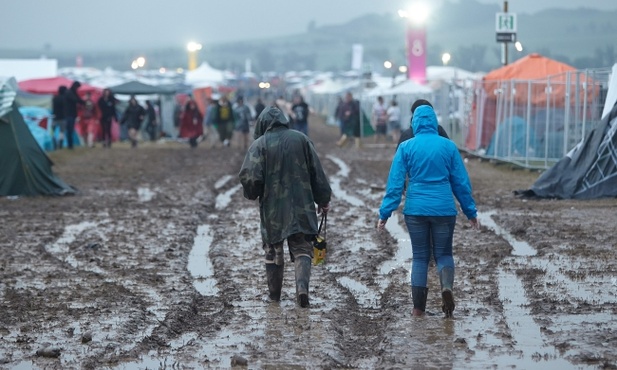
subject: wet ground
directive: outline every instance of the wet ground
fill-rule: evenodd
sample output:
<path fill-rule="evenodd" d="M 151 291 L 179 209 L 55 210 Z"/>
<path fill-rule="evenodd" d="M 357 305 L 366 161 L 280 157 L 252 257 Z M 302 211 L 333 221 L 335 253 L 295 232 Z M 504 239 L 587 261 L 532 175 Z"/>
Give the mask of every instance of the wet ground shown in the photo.
<path fill-rule="evenodd" d="M 134 150 L 120 144 L 108 151 L 100 148 L 52 153 L 57 174 L 81 191 L 76 197 L 0 199 L 0 369 L 189 369 L 238 367 L 280 369 L 306 368 L 463 369 L 592 369 L 617 367 L 617 236 L 617 199 L 582 201 L 527 200 L 513 197 L 512 190 L 528 188 L 539 174 L 468 158 L 467 163 L 483 225 L 480 231 L 472 230 L 461 216 L 455 232 L 456 308 L 454 319 L 443 319 L 434 265 L 430 271 L 429 299 L 426 318 L 412 318 L 409 273 L 411 255 L 409 239 L 399 213 L 388 222 L 387 233 L 375 232 L 378 209 L 393 152 L 393 147 L 336 148 L 337 131 L 312 120 L 311 133 L 334 190 L 328 227 L 328 253 L 326 263 L 312 269 L 310 310 L 295 307 L 292 263 L 287 263 L 281 303 L 268 302 L 260 243 L 257 204 L 244 199 L 236 176 L 244 156 L 239 148 L 201 147 L 194 150 L 177 143 L 147 143 Z"/>

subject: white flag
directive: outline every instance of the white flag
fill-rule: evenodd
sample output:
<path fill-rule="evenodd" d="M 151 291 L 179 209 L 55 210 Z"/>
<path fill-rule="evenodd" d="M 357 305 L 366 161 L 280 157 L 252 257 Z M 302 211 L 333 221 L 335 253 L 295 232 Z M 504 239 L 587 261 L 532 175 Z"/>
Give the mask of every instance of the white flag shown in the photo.
<path fill-rule="evenodd" d="M 353 44 L 352 47 L 352 52 L 351 69 L 354 70 L 361 70 L 362 66 L 363 52 L 363 45 L 361 44 Z"/>

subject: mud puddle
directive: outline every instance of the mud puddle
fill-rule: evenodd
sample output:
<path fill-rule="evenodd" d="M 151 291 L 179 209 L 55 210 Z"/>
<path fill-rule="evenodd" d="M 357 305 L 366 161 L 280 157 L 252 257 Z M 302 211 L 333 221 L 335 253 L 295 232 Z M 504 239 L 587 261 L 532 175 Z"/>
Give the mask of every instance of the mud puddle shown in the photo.
<path fill-rule="evenodd" d="M 194 240 L 192 249 L 189 255 L 187 267 L 193 279 L 193 284 L 195 288 L 201 295 L 208 296 L 213 296 L 217 295 L 219 291 L 217 286 L 213 268 L 209 255 L 210 250 L 213 239 L 211 233 L 211 229 L 209 225 L 200 225 L 197 229 L 197 234 Z"/>

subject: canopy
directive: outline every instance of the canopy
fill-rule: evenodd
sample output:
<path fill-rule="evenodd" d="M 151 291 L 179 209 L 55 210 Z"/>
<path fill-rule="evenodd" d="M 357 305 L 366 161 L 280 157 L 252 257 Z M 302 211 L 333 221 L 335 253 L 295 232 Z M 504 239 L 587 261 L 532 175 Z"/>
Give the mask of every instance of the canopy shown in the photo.
<path fill-rule="evenodd" d="M 216 86 L 222 83 L 225 79 L 225 75 L 224 71 L 215 69 L 205 62 L 203 62 L 199 67 L 194 70 L 186 72 L 185 78 L 185 82 L 189 85 L 196 87 Z"/>
<path fill-rule="evenodd" d="M 41 94 L 57 94 L 58 90 L 60 86 L 66 86 L 68 89 L 72 85 L 74 81 L 61 76 L 59 77 L 25 80 L 18 83 L 19 89 L 30 93 Z M 100 93 L 101 89 L 95 87 L 84 83 L 80 81 L 81 85 L 79 89 L 80 94 L 89 92 L 92 93 Z"/>
<path fill-rule="evenodd" d="M 170 87 L 156 86 L 147 84 L 137 81 L 130 81 L 125 83 L 108 88 L 115 94 L 134 95 L 172 95 L 176 93 L 175 88 Z"/>

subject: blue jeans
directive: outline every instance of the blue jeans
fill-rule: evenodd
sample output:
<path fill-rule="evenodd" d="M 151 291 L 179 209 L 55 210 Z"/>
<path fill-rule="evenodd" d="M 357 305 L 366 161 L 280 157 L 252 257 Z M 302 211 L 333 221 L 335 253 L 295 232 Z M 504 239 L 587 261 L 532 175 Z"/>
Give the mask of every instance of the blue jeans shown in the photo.
<path fill-rule="evenodd" d="M 67 116 L 66 118 L 65 116 L 66 126 L 66 135 L 67 145 L 69 149 L 73 149 L 74 144 L 74 140 L 75 126 L 76 117 L 71 117 Z"/>
<path fill-rule="evenodd" d="M 306 122 L 301 122 L 303 123 L 298 122 L 294 122 L 293 126 L 293 130 L 294 129 L 303 133 L 308 136 L 308 123 Z"/>
<path fill-rule="evenodd" d="M 456 216 L 412 216 L 406 215 L 405 220 L 411 240 L 413 257 L 412 264 L 411 285 L 417 287 L 427 287 L 427 278 L 429 263 L 432 254 L 437 266 L 438 273 L 445 267 L 449 267 L 454 268 L 454 262 L 452 252 L 453 236 L 456 220 Z"/>

